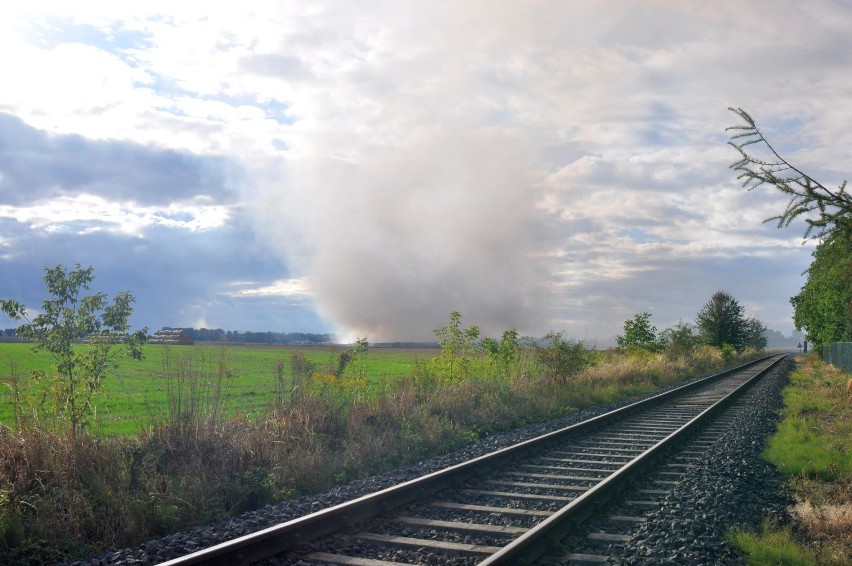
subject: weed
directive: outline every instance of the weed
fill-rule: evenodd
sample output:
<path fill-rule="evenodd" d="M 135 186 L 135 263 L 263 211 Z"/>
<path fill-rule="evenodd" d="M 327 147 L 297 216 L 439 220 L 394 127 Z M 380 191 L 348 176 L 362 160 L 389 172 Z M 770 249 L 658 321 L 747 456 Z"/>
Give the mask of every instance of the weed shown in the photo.
<path fill-rule="evenodd" d="M 731 543 L 742 550 L 747 557 L 747 563 L 751 566 L 807 566 L 816 565 L 816 559 L 809 553 L 800 547 L 793 538 L 789 527 L 781 528 L 775 525 L 771 521 L 765 520 L 761 528 L 761 532 L 756 534 L 740 530 L 734 530 L 728 533 L 728 538 Z"/>

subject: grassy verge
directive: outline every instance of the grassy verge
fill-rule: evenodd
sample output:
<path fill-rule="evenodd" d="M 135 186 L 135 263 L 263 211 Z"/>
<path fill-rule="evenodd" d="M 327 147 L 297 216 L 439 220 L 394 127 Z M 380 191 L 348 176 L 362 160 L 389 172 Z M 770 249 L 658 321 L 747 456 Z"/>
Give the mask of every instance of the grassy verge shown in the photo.
<path fill-rule="evenodd" d="M 797 369 L 791 376 L 791 384 L 785 391 L 783 417 L 765 452 L 765 457 L 791 478 L 790 482 L 798 502 L 792 510 L 793 526 L 786 529 L 765 523 L 760 534 L 737 532 L 731 533 L 731 540 L 745 552 L 750 564 L 812 564 L 841 565 L 852 564 L 852 409 L 852 392 L 849 387 L 851 377 L 811 356 L 797 359 Z"/>
<path fill-rule="evenodd" d="M 688 360 L 650 354 L 632 355 L 598 354 L 598 364 L 570 379 L 554 378 L 527 359 L 509 373 L 484 373 L 473 379 L 449 380 L 434 374 L 429 364 L 415 364 L 410 372 L 387 381 L 371 392 L 362 379 L 340 378 L 318 371 L 298 394 L 273 389 L 261 414 L 224 410 L 228 399 L 222 385 L 228 374 L 217 360 L 173 359 L 162 370 L 167 419 L 153 421 L 134 434 L 82 434 L 74 438 L 48 420 L 22 419 L 17 428 L 0 426 L 0 564 L 23 564 L 77 557 L 102 549 L 136 545 L 145 540 L 304 493 L 308 493 L 457 448 L 490 433 L 563 415 L 590 405 L 609 403 L 719 369 L 724 364 L 717 350 L 705 347 Z"/>

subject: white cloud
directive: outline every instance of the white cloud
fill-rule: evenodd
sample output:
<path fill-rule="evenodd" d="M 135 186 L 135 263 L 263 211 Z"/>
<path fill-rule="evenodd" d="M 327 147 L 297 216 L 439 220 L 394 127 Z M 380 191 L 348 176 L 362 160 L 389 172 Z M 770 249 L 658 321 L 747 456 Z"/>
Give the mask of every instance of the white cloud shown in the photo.
<path fill-rule="evenodd" d="M 98 196 L 82 194 L 72 197 L 62 196 L 46 201 L 40 201 L 28 206 L 18 206 L 0 205 L 0 219 L 7 218 L 25 224 L 34 230 L 42 230 L 48 232 L 64 232 L 83 235 L 103 230 L 126 235 L 143 236 L 146 229 L 156 225 L 190 231 L 203 231 L 223 227 L 231 214 L 227 206 L 204 204 L 204 198 L 195 199 L 195 202 L 173 203 L 165 207 L 140 206 L 135 203 L 113 202 Z"/>
<path fill-rule="evenodd" d="M 227 294 L 233 297 L 292 297 L 307 296 L 311 294 L 310 288 L 308 284 L 305 280 L 298 278 L 289 278 L 275 281 L 268 285 L 260 285 L 250 282 L 235 282 L 230 285 L 234 287 L 238 288 L 227 293 Z"/>

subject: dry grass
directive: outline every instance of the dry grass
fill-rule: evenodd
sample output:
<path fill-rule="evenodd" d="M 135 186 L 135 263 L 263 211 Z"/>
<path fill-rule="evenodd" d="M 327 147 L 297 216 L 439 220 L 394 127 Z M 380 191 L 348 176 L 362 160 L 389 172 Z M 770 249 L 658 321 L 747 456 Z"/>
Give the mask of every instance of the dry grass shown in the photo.
<path fill-rule="evenodd" d="M 827 540 L 835 538 L 843 538 L 847 544 L 852 544 L 852 502 L 840 504 L 829 504 L 815 507 L 810 501 L 804 501 L 796 504 L 792 510 L 809 538 L 816 540 Z"/>
<path fill-rule="evenodd" d="M 709 346 L 700 348 L 689 357 L 672 357 L 662 353 L 654 353 L 646 351 L 636 351 L 628 355 L 614 355 L 606 363 L 600 364 L 586 370 L 573 381 L 576 383 L 597 386 L 644 386 L 650 383 L 658 387 L 668 386 L 677 383 L 687 377 L 708 373 L 712 370 L 721 368 L 724 362 L 718 350 Z M 751 351 L 741 354 L 741 360 L 750 359 L 757 354 Z"/>
<path fill-rule="evenodd" d="M 799 477 L 792 482 L 797 494 L 798 503 L 791 509 L 798 540 L 816 555 L 820 564 L 844 565 L 852 563 L 852 477 L 839 477 L 832 481 Z"/>
<path fill-rule="evenodd" d="M 121 532 L 147 530 L 149 525 L 144 525 L 144 514 L 129 512 L 129 502 L 122 490 L 116 487 L 126 484 L 127 472 L 125 464 L 132 447 L 115 441 L 103 441 L 83 434 L 74 439 L 68 434 L 30 427 L 18 432 L 0 428 L 0 532 L 3 549 L 13 557 L 25 556 L 34 549 L 49 559 L 90 550 L 96 545 L 112 546 L 125 540 Z M 45 546 L 44 541 L 57 541 L 57 533 L 62 533 L 64 538 L 58 547 Z"/>

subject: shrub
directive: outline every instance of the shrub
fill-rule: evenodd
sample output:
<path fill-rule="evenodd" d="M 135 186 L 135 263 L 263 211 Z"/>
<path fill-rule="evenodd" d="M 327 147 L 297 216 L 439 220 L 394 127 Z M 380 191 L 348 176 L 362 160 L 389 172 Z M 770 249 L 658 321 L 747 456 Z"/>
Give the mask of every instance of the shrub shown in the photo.
<path fill-rule="evenodd" d="M 672 358 L 680 358 L 690 356 L 700 345 L 701 341 L 700 337 L 694 334 L 692 328 L 683 322 L 679 322 L 674 327 L 664 330 L 660 336 L 660 340 L 663 345 L 665 354 Z"/>
<path fill-rule="evenodd" d="M 734 358 L 736 353 L 736 349 L 733 345 L 725 343 L 721 345 L 720 350 L 722 356 L 726 364 L 730 364 Z"/>
<path fill-rule="evenodd" d="M 578 373 L 594 364 L 594 358 L 581 342 L 570 342 L 564 339 L 563 332 L 550 332 L 543 338 L 548 341 L 546 346 L 537 346 L 537 358 L 539 363 L 544 369 L 547 376 L 563 383 L 567 381 Z"/>

